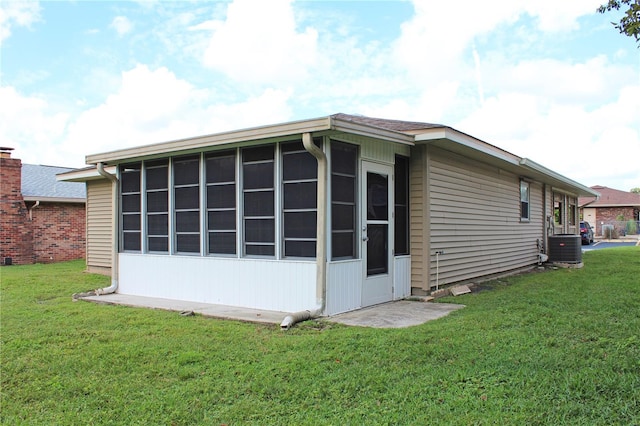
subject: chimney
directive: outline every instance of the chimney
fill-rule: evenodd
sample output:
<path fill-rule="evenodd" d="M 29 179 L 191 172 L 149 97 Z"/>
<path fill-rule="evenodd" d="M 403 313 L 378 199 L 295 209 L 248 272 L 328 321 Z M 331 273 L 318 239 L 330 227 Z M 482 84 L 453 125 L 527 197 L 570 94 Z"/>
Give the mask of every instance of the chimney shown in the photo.
<path fill-rule="evenodd" d="M 5 147 L 0 147 L 0 158 L 11 158 L 11 151 L 15 150 L 13 149 L 15 148 Z"/>
<path fill-rule="evenodd" d="M 28 211 L 22 195 L 21 188 L 22 181 L 21 176 L 22 163 L 20 159 L 10 157 L 13 148 L 5 147 L 0 147 L 0 264 L 26 264 L 33 263 L 32 231 L 27 215 Z"/>

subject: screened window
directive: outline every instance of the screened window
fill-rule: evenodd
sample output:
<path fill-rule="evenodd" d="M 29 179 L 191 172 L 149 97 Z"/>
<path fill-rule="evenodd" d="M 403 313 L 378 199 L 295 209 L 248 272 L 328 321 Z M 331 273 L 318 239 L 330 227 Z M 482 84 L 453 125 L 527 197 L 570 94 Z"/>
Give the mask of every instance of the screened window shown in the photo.
<path fill-rule="evenodd" d="M 556 224 L 561 225 L 564 223 L 564 196 L 561 194 L 554 194 L 554 219 Z"/>
<path fill-rule="evenodd" d="M 243 199 L 244 243 L 244 253 L 248 255 L 275 256 L 275 216 L 274 159 L 275 149 L 273 145 L 253 148 L 246 148 L 242 150 Z"/>
<path fill-rule="evenodd" d="M 147 241 L 147 247 L 149 252 L 168 252 L 168 230 L 169 214 L 168 191 L 168 160 L 145 163 L 146 199 Z"/>
<path fill-rule="evenodd" d="M 317 161 L 313 155 L 306 151 L 301 142 L 281 144 L 282 158 L 282 184 L 284 257 L 315 257 L 316 253 L 317 193 Z"/>
<path fill-rule="evenodd" d="M 576 200 L 575 198 L 571 198 L 570 197 L 569 202 L 568 221 L 570 226 L 575 226 L 576 222 L 577 209 L 576 206 Z"/>
<path fill-rule="evenodd" d="M 394 249 L 395 255 L 405 255 L 409 254 L 409 159 L 401 156 L 395 156 L 395 163 L 394 171 L 395 179 L 395 199 L 394 212 L 395 240 Z"/>
<path fill-rule="evenodd" d="M 354 145 L 331 141 L 331 221 L 332 225 L 331 234 L 332 260 L 357 257 L 355 240 L 356 236 L 356 196 L 358 147 Z"/>
<path fill-rule="evenodd" d="M 236 154 L 232 151 L 208 155 L 205 160 L 206 168 L 207 230 L 207 245 L 209 254 L 220 254 L 233 255 L 237 253 L 236 246 Z"/>
<path fill-rule="evenodd" d="M 200 179 L 199 160 L 199 156 L 191 156 L 193 157 L 178 158 L 173 161 L 173 180 L 175 227 L 175 242 L 176 252 L 181 253 L 200 253 L 200 202 L 199 179 Z"/>
<path fill-rule="evenodd" d="M 522 180 L 520 182 L 520 196 L 521 218 L 522 221 L 529 221 L 530 217 L 530 183 Z"/>
<path fill-rule="evenodd" d="M 141 251 L 141 163 L 126 165 L 121 167 L 120 186 L 121 190 L 122 230 L 122 244 L 121 249 L 124 251 Z"/>

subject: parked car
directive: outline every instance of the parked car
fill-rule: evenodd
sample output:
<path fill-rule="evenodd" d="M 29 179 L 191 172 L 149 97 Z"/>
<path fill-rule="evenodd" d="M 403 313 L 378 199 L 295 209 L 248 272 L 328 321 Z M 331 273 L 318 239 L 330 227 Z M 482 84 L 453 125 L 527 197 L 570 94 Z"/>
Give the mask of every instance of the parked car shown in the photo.
<path fill-rule="evenodd" d="M 580 232 L 582 244 L 588 245 L 594 242 L 594 236 L 593 231 L 591 225 L 587 222 L 581 221 L 580 224 Z"/>

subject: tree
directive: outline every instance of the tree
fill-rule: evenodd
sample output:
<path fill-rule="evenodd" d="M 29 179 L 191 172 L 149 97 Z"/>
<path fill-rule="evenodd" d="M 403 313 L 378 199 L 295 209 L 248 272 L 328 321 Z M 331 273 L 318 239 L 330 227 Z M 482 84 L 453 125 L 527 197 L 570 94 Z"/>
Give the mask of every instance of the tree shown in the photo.
<path fill-rule="evenodd" d="M 635 187 L 630 190 L 630 192 L 638 194 L 640 194 L 640 187 Z"/>
<path fill-rule="evenodd" d="M 609 0 L 606 4 L 600 6 L 597 11 L 603 14 L 612 10 L 620 10 L 621 7 L 626 6 L 628 9 L 618 23 L 612 21 L 612 25 L 622 34 L 624 34 L 630 37 L 634 37 L 640 48 L 640 0 Z"/>

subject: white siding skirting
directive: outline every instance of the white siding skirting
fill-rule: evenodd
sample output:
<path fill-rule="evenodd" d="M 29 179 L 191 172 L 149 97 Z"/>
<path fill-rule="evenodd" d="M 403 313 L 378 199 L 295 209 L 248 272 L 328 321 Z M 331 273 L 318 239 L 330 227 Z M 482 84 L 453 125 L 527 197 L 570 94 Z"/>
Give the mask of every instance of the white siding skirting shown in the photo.
<path fill-rule="evenodd" d="M 399 256 L 394 258 L 394 293 L 393 295 L 395 301 L 410 296 L 411 292 L 411 256 Z"/>
<path fill-rule="evenodd" d="M 118 293 L 225 305 L 286 312 L 294 312 L 304 310 L 312 310 L 317 308 L 316 291 L 316 262 L 278 260 L 244 259 L 136 254 L 120 253 L 120 268 Z"/>
<path fill-rule="evenodd" d="M 326 304 L 325 315 L 332 315 L 357 309 L 362 306 L 362 278 L 363 268 L 361 260 L 352 260 L 348 261 L 330 262 L 327 265 L 327 275 Z"/>

